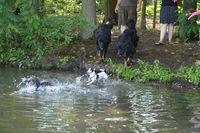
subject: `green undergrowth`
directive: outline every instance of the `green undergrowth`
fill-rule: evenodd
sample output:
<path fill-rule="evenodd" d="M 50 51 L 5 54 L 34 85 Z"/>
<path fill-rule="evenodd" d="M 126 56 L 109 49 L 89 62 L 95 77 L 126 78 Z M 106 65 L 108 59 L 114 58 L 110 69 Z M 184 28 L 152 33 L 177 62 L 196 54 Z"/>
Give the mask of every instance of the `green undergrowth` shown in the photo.
<path fill-rule="evenodd" d="M 200 81 L 200 66 L 196 64 L 195 64 L 190 67 L 180 67 L 177 72 L 173 72 L 169 69 L 163 67 L 160 62 L 159 60 L 156 60 L 151 64 L 147 62 L 140 60 L 137 61 L 137 67 L 135 68 L 130 67 L 130 66 L 126 68 L 121 64 L 116 64 L 111 61 L 113 60 L 110 60 L 109 63 L 111 64 L 112 68 L 117 75 L 127 80 L 135 80 L 140 82 L 155 81 L 159 81 L 162 83 L 166 83 L 172 81 L 172 79 L 176 78 L 180 79 L 184 79 L 193 84 L 198 85 Z"/>

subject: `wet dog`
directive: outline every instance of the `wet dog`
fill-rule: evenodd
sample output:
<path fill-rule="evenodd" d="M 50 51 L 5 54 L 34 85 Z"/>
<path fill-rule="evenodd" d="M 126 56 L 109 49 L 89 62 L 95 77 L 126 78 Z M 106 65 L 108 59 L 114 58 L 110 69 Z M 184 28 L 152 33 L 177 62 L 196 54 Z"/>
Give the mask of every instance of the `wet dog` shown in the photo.
<path fill-rule="evenodd" d="M 88 80 L 87 82 L 86 80 L 87 84 L 88 85 L 89 85 L 98 81 L 106 81 L 104 80 L 108 79 L 109 75 L 102 69 L 99 69 L 98 71 L 94 69 L 90 68 L 87 70 Z"/>
<path fill-rule="evenodd" d="M 101 62 L 103 62 L 106 57 L 107 52 L 109 44 L 111 41 L 111 31 L 113 27 L 113 24 L 111 20 L 109 19 L 106 20 L 104 19 L 103 23 L 100 24 L 97 29 L 95 35 L 95 41 L 97 53 L 98 58 L 100 59 L 97 59 Z"/>
<path fill-rule="evenodd" d="M 119 56 L 124 58 L 124 66 L 127 67 L 128 65 L 128 63 L 133 57 L 136 52 L 136 48 L 139 40 L 135 26 L 135 21 L 133 19 L 129 19 L 127 23 L 127 27 L 129 27 L 119 36 L 117 44 L 117 52 Z"/>
<path fill-rule="evenodd" d="M 17 90 L 19 90 L 19 86 L 24 83 L 26 86 L 30 86 L 35 88 L 35 91 L 38 91 L 40 87 L 52 86 L 53 85 L 49 82 L 45 81 L 40 82 L 40 81 L 37 77 L 33 76 L 27 78 L 23 78 L 21 83 L 18 85 Z"/>

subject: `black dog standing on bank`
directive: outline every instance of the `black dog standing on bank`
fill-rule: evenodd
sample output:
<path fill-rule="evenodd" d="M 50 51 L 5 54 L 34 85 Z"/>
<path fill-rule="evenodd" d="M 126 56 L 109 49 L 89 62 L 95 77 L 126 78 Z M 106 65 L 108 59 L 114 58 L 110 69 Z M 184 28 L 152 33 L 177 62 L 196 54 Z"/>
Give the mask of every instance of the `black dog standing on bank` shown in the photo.
<path fill-rule="evenodd" d="M 119 37 L 117 44 L 117 53 L 119 56 L 124 58 L 124 66 L 127 67 L 128 65 L 128 63 L 133 57 L 136 52 L 136 48 L 139 40 L 135 26 L 135 21 L 133 19 L 129 19 L 127 23 L 127 27 L 128 27 Z"/>
<path fill-rule="evenodd" d="M 104 19 L 103 23 L 100 24 L 97 29 L 95 35 L 95 42 L 97 51 L 97 55 L 99 59 L 100 62 L 103 62 L 106 57 L 107 52 L 109 44 L 111 41 L 111 31 L 113 27 L 113 24 L 111 20 L 109 19 L 106 20 Z"/>

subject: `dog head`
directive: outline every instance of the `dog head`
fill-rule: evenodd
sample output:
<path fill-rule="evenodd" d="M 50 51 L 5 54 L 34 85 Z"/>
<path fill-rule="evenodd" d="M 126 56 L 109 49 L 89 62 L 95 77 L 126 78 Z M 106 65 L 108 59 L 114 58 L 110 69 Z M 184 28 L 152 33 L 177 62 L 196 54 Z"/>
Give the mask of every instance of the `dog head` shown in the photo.
<path fill-rule="evenodd" d="M 127 48 L 128 47 L 124 46 L 119 45 L 117 49 L 117 53 L 119 57 L 125 57 L 126 55 Z"/>
<path fill-rule="evenodd" d="M 95 69 L 91 68 L 89 68 L 86 73 L 88 74 L 86 75 L 90 75 L 89 76 L 93 74 L 95 74 Z"/>
<path fill-rule="evenodd" d="M 35 86 L 33 87 L 38 88 L 40 86 L 40 82 L 38 78 L 34 76 L 31 76 L 31 77 L 24 79 L 24 82 L 27 84 L 25 85 L 31 86 Z"/>
<path fill-rule="evenodd" d="M 104 18 L 103 23 L 105 26 L 106 24 L 106 28 L 107 27 L 111 30 L 113 27 L 113 20 L 110 18 Z"/>
<path fill-rule="evenodd" d="M 130 30 L 135 29 L 135 24 L 136 24 L 135 20 L 131 19 L 130 18 L 127 22 L 127 26 Z"/>

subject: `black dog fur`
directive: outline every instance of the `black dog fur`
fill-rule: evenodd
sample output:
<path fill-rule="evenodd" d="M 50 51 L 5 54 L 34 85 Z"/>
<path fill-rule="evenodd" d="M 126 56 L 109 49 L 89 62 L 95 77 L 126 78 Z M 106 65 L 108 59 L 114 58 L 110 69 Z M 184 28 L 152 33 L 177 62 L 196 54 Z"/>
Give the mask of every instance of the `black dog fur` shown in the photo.
<path fill-rule="evenodd" d="M 113 27 L 113 25 L 112 20 L 108 19 L 106 20 L 104 19 L 103 23 L 100 24 L 97 29 L 95 35 L 95 42 L 96 46 L 97 54 L 98 57 L 100 62 L 104 61 L 104 60 L 106 57 L 107 52 L 109 44 L 111 41 L 111 31 Z"/>
<path fill-rule="evenodd" d="M 27 85 L 31 85 L 35 87 L 35 91 L 38 91 L 38 88 L 41 87 L 51 86 L 53 85 L 49 82 L 45 81 L 40 82 L 40 81 L 37 77 L 33 76 L 30 77 L 25 79 L 24 81 Z"/>
<path fill-rule="evenodd" d="M 137 34 L 137 32 L 135 26 L 135 21 L 133 19 L 129 19 L 127 23 L 127 27 L 129 27 L 119 36 L 117 44 L 117 53 L 119 56 L 124 58 L 124 66 L 127 67 L 128 65 L 128 63 L 133 57 L 136 52 L 136 48 L 138 44 L 139 38 Z"/>

